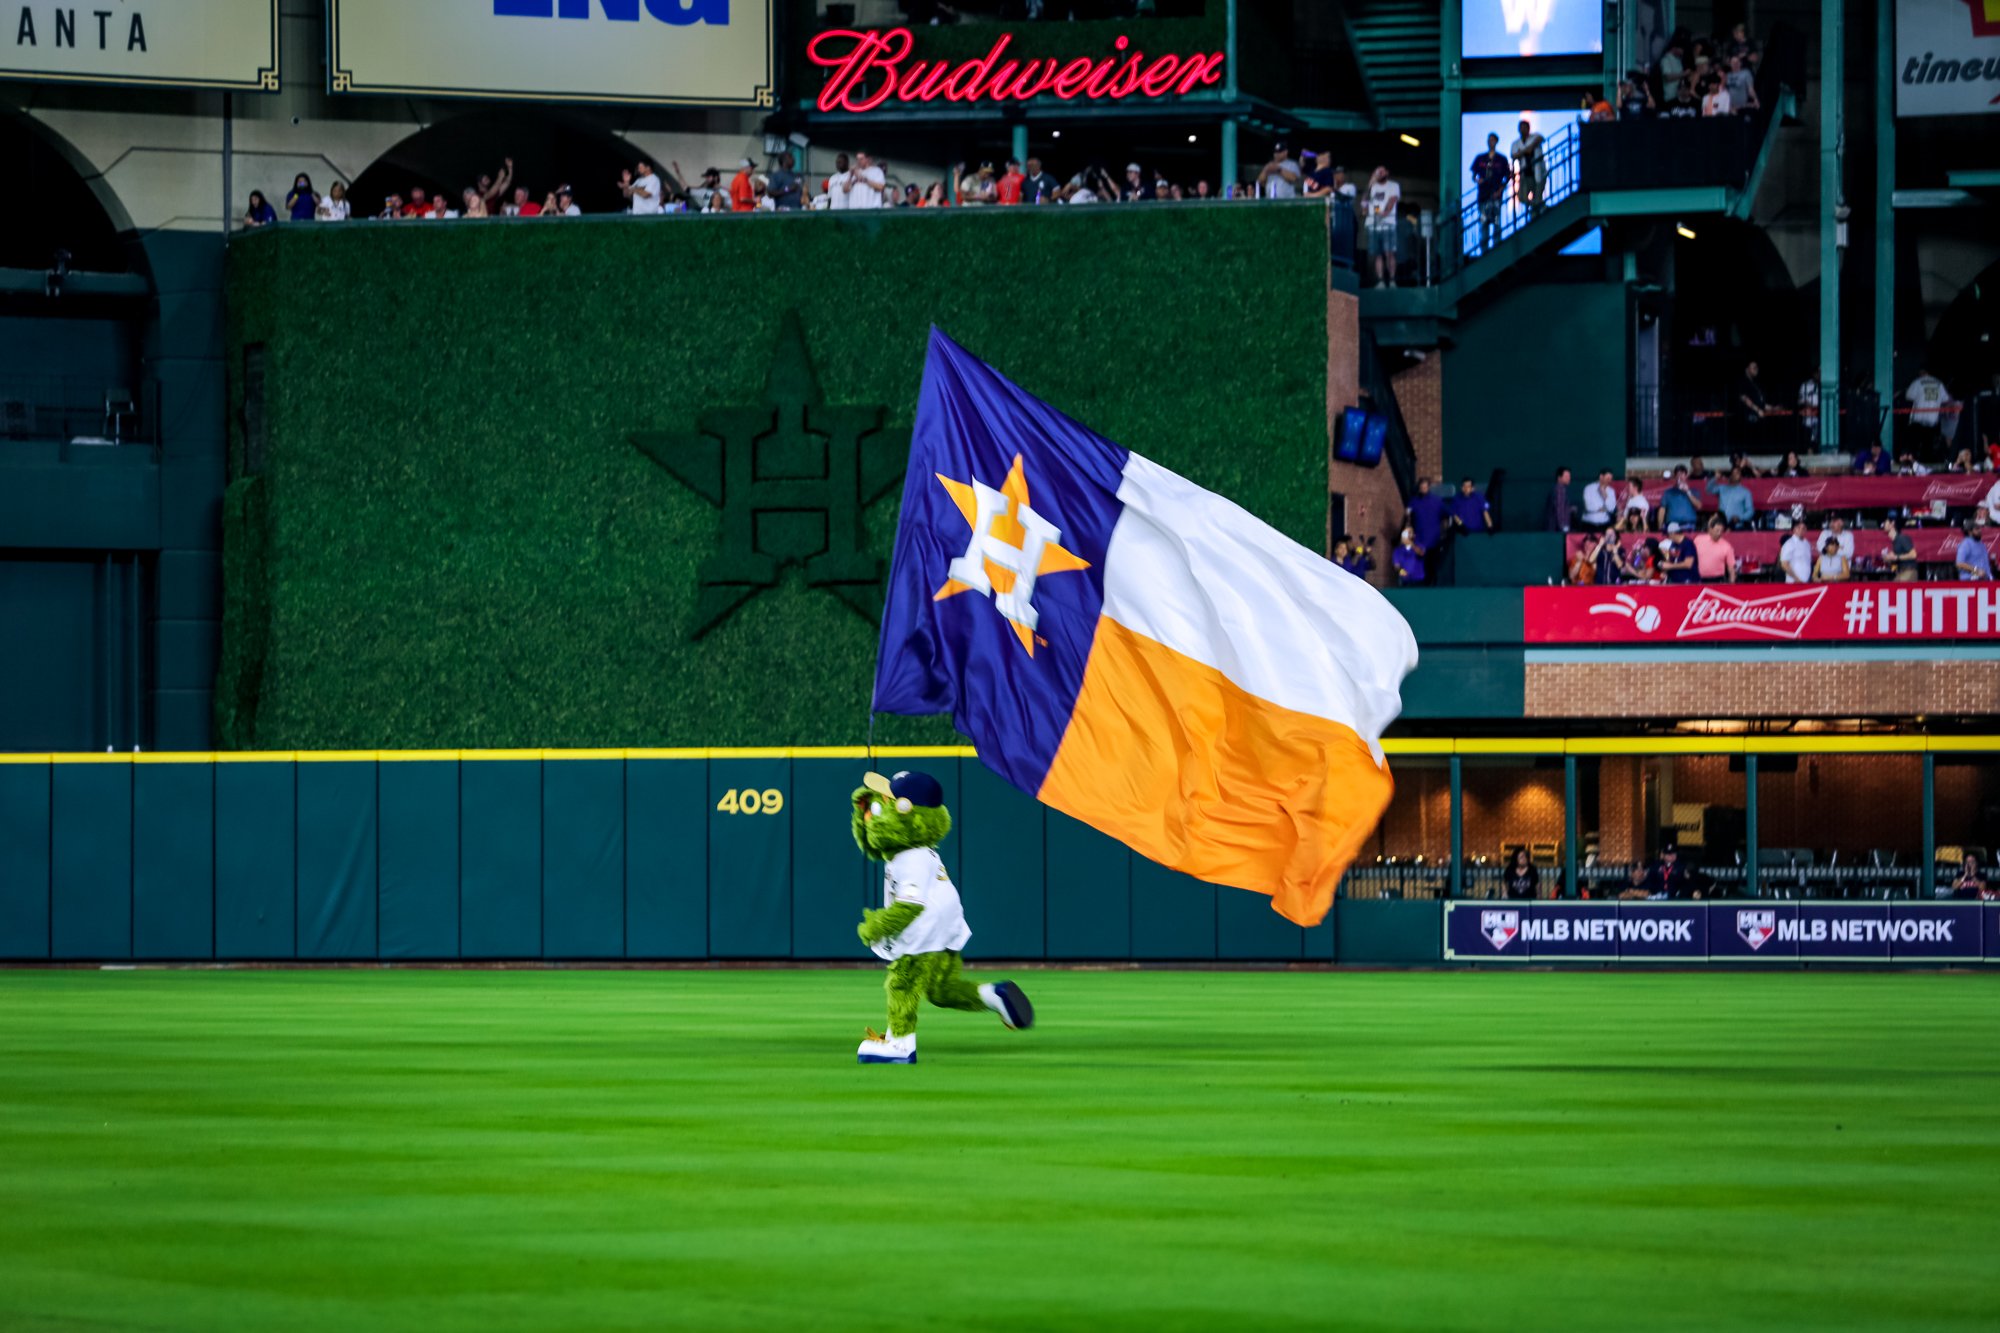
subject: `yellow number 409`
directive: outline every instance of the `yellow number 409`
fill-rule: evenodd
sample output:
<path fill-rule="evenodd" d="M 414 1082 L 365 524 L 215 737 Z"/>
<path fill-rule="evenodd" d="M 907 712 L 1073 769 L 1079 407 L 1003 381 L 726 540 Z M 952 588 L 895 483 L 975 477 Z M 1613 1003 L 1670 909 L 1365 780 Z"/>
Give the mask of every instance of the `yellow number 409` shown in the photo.
<path fill-rule="evenodd" d="M 761 814 L 773 815 L 780 812 L 784 805 L 784 793 L 778 789 L 731 789 L 724 794 L 715 807 L 717 811 L 730 814 L 754 815 Z"/>

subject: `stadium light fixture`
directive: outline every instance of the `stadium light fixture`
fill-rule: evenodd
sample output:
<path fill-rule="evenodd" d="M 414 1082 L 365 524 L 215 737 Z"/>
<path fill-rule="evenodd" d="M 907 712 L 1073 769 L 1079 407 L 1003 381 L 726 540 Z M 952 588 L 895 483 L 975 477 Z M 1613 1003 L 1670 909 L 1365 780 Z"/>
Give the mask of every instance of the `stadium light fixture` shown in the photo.
<path fill-rule="evenodd" d="M 1052 131 L 1052 138 L 1060 140 L 1062 132 L 1058 129 Z"/>
<path fill-rule="evenodd" d="M 1187 142 L 1192 144 L 1197 142 L 1197 135 L 1191 132 L 1187 137 Z"/>
<path fill-rule="evenodd" d="M 1676 231 L 1679 236 L 1688 240 L 1692 240 L 1696 239 L 1696 234 L 1693 230 L 1683 223 L 1676 223 Z"/>
<path fill-rule="evenodd" d="M 1416 137 L 1406 132 L 1398 135 L 1401 142 L 1413 148 L 1421 146 L 1420 140 Z"/>

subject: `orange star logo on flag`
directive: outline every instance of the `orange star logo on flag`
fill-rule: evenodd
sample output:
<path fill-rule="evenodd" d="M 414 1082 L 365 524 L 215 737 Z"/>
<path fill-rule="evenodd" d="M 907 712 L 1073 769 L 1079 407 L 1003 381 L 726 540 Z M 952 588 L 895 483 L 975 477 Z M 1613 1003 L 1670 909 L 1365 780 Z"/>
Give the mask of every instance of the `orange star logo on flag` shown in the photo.
<path fill-rule="evenodd" d="M 977 592 L 990 597 L 1031 657 L 1035 650 L 1039 612 L 1032 601 L 1036 582 L 1041 576 L 1089 569 L 1090 563 L 1060 545 L 1061 532 L 1032 508 L 1021 455 L 1016 455 L 1001 487 L 997 490 L 978 481 L 963 482 L 934 473 L 972 530 L 966 552 L 951 561 L 947 580 L 932 598 L 936 602 L 965 592 Z"/>

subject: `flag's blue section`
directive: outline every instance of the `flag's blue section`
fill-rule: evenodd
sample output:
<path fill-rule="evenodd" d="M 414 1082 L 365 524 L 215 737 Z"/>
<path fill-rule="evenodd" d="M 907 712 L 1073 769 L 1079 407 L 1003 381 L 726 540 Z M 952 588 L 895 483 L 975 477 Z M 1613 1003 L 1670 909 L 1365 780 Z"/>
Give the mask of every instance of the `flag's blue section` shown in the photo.
<path fill-rule="evenodd" d="M 1020 389 L 939 331 L 932 329 L 882 624 L 873 706 L 876 711 L 907 714 L 949 713 L 987 763 L 1028 793 L 1036 793 L 1069 723 L 1102 607 L 1105 551 L 1121 507 L 1116 495 L 1128 453 Z M 938 600 L 953 560 L 966 554 L 975 534 L 952 493 L 939 478 L 1001 489 L 1018 455 L 1032 511 L 1058 529 L 1060 546 L 1089 563 L 1088 568 L 1044 575 L 1035 580 L 1032 602 L 1039 615 L 1032 655 L 990 595 L 968 591 Z"/>

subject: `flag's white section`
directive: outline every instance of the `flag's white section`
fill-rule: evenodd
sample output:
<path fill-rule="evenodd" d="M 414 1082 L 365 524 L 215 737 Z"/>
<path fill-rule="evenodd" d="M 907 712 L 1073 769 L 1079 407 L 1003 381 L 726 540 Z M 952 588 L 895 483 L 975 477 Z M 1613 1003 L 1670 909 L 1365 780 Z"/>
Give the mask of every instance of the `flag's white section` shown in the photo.
<path fill-rule="evenodd" d="M 1245 692 L 1285 708 L 1338 722 L 1354 730 L 1380 758 L 1379 736 L 1401 711 L 1400 684 L 1417 662 L 1417 646 L 1408 624 L 1378 591 L 1226 500 L 1135 454 L 1128 458 L 1118 496 L 1124 507 L 1112 534 L 1105 561 L 1103 614 L 1174 651 L 1217 670 Z"/>

